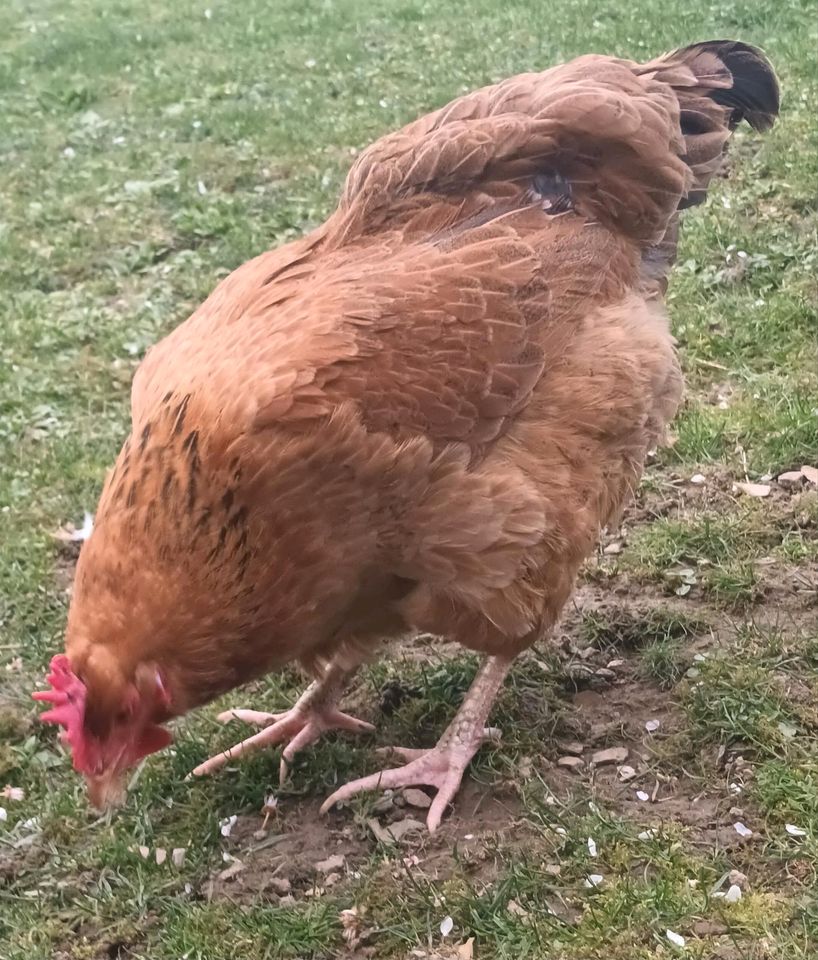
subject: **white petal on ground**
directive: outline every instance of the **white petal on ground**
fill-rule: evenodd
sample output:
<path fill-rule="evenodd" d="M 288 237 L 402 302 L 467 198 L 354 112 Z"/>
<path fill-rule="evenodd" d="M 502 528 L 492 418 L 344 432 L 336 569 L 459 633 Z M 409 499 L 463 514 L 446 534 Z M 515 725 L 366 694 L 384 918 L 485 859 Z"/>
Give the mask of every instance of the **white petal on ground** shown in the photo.
<path fill-rule="evenodd" d="M 597 857 L 597 847 L 596 843 L 593 838 L 589 837 L 587 840 L 588 849 L 590 856 L 594 858 Z"/>
<path fill-rule="evenodd" d="M 443 937 L 448 937 L 451 933 L 454 927 L 454 923 L 452 917 L 448 916 L 443 919 L 440 925 L 440 932 Z"/>
<path fill-rule="evenodd" d="M 746 825 L 739 821 L 733 824 L 734 828 L 737 834 L 742 837 L 747 838 L 751 837 L 753 833 Z"/>
<path fill-rule="evenodd" d="M 677 933 L 669 929 L 666 932 L 666 936 L 669 941 L 676 946 L 683 948 L 686 942 L 684 937 Z"/>
<path fill-rule="evenodd" d="M 220 821 L 220 832 L 223 837 L 229 837 L 237 821 L 237 815 L 232 815 Z"/>
<path fill-rule="evenodd" d="M 807 836 L 807 831 L 793 824 L 786 824 L 785 829 L 788 834 L 793 837 L 803 837 Z"/>

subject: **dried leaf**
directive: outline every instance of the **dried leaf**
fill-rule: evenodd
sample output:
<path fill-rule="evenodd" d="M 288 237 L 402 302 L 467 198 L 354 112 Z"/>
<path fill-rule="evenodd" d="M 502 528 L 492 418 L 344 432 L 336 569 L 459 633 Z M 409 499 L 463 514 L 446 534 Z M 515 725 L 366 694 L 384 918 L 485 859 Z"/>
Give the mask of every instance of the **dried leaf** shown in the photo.
<path fill-rule="evenodd" d="M 324 860 L 315 863 L 315 869 L 319 872 L 326 874 L 341 870 L 345 867 L 346 860 L 344 856 L 340 854 L 334 854 Z"/>
<path fill-rule="evenodd" d="M 473 949 L 474 945 L 474 938 L 472 937 L 456 948 L 456 955 L 459 960 L 473 960 L 474 953 Z"/>
<path fill-rule="evenodd" d="M 228 867 L 220 872 L 218 875 L 218 880 L 225 881 L 231 880 L 236 877 L 239 873 L 245 869 L 245 865 L 241 860 L 234 858 Z"/>
<path fill-rule="evenodd" d="M 803 465 L 801 468 L 801 472 L 810 484 L 818 485 L 818 467 Z"/>
<path fill-rule="evenodd" d="M 379 841 L 386 844 L 398 843 L 408 833 L 412 831 L 422 831 L 424 828 L 424 824 L 417 820 L 412 818 L 407 818 L 385 826 L 381 825 L 378 820 L 372 818 L 366 822 L 372 832 Z"/>
<path fill-rule="evenodd" d="M 768 496 L 771 491 L 771 485 L 765 484 L 746 482 L 737 482 L 733 484 L 733 492 L 740 492 L 752 497 L 763 498 Z"/>
<path fill-rule="evenodd" d="M 354 949 L 360 943 L 362 930 L 360 911 L 356 906 L 340 911 L 339 919 L 343 928 L 343 937 L 350 949 Z"/>

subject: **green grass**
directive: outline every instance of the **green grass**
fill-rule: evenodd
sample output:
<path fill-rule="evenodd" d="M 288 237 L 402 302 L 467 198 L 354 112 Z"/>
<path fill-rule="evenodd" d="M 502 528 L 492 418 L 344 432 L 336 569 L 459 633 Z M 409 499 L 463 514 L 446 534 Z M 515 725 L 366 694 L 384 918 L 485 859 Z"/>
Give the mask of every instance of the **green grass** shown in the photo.
<path fill-rule="evenodd" d="M 816 25 L 812 0 L 660 4 L 581 0 L 544 9 L 530 2 L 395 0 L 213 3 L 151 0 L 6 0 L 0 12 L 0 782 L 25 788 L 25 800 L 0 800 L 9 815 L 0 825 L 0 955 L 6 960 L 333 958 L 345 952 L 339 911 L 358 907 L 363 943 L 380 960 L 452 956 L 438 930 L 445 915 L 455 922 L 449 946 L 473 937 L 477 960 L 662 960 L 683 955 L 704 960 L 808 960 L 817 952 L 818 636 L 814 585 L 818 580 L 818 492 L 808 491 L 751 503 L 731 496 L 731 483 L 818 462 L 818 202 Z M 326 825 L 316 815 L 317 801 L 341 780 L 377 768 L 376 743 L 431 744 L 453 713 L 476 668 L 476 659 L 427 649 L 371 666 L 352 694 L 379 729 L 373 738 L 329 738 L 297 761 L 262 850 L 253 836 L 263 799 L 275 786 L 276 758 L 258 754 L 203 783 L 184 780 L 193 764 L 236 739 L 208 707 L 179 724 L 176 746 L 143 766 L 126 808 L 110 820 L 95 818 L 51 730 L 40 727 L 28 695 L 61 642 L 71 565 L 50 534 L 93 507 L 104 474 L 127 430 L 128 383 L 146 348 L 190 313 L 221 277 L 250 256 L 302 234 L 330 211 L 354 153 L 379 135 L 472 87 L 593 50 L 639 58 L 697 39 L 732 35 L 764 46 L 779 70 L 785 97 L 781 122 L 768 137 L 738 134 L 728 179 L 718 181 L 706 206 L 689 214 L 668 303 L 689 383 L 688 400 L 643 487 L 648 510 L 628 523 L 624 552 L 590 572 L 583 589 L 593 602 L 564 629 L 566 644 L 543 645 L 518 663 L 494 713 L 504 741 L 481 752 L 472 769 L 478 783 L 435 843 L 416 838 L 396 850 L 376 843 L 365 821 L 379 812 L 375 797 L 364 798 Z M 581 740 L 588 753 L 628 738 L 639 780 L 623 785 L 613 769 L 567 775 L 553 765 L 565 740 Z M 293 702 L 303 682 L 290 671 L 232 697 L 275 707 Z M 341 844 L 349 871 L 320 897 L 308 897 L 317 862 Z M 710 894 L 732 867 L 749 874 L 749 892 L 732 907 Z M 182 868 L 143 861 L 138 846 L 187 849 Z M 635 803 L 633 787 L 655 784 L 677 805 Z M 705 471 L 709 500 L 686 499 L 684 480 Z M 282 902 L 264 881 L 275 874 L 291 878 L 294 900 Z M 227 852 L 247 865 L 233 883 L 217 881 Z M 747 844 L 732 834 L 735 804 L 755 833 Z M 221 837 L 220 820 L 242 814 L 235 836 Z M 667 928 L 687 937 L 684 955 L 667 941 Z M 642 728 L 658 712 L 664 725 L 652 740 Z M 708 803 L 708 821 L 680 815 Z M 590 872 L 606 877 L 599 888 L 584 885 Z M 789 837 L 787 823 L 806 829 L 806 838 Z"/>

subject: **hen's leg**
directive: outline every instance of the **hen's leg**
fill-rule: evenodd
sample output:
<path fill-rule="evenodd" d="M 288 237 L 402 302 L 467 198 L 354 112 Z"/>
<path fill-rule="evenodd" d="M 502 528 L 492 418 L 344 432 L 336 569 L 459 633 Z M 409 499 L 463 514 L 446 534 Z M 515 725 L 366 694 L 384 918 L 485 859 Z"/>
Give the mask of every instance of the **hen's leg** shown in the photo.
<path fill-rule="evenodd" d="M 321 809 L 325 813 L 335 804 L 363 791 L 422 785 L 434 786 L 438 791 L 428 813 L 427 825 L 431 833 L 437 829 L 447 806 L 457 793 L 464 773 L 470 761 L 488 735 L 485 725 L 491 708 L 511 665 L 511 658 L 490 657 L 481 667 L 458 712 L 434 748 L 427 750 L 411 750 L 399 748 L 392 750 L 408 762 L 405 766 L 386 770 L 354 781 L 338 789 L 326 800 Z"/>
<path fill-rule="evenodd" d="M 343 667 L 332 661 L 326 669 L 324 676 L 310 685 L 291 709 L 283 713 L 274 714 L 244 709 L 233 709 L 219 714 L 218 719 L 223 722 L 236 718 L 252 724 L 265 726 L 263 730 L 197 766 L 192 773 L 198 776 L 208 774 L 249 750 L 288 741 L 281 758 L 280 779 L 286 779 L 289 763 L 300 750 L 318 740 L 324 732 L 336 729 L 360 733 L 374 731 L 374 726 L 342 712 L 337 707 L 337 703 L 358 667 Z"/>

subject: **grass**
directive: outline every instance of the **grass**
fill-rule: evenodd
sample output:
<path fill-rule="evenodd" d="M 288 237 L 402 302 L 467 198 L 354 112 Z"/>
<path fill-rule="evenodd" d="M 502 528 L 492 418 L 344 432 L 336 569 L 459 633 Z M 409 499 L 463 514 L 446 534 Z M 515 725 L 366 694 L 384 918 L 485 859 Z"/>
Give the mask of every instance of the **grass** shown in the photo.
<path fill-rule="evenodd" d="M 164 4 L 156 0 L 6 0 L 0 20 L 0 781 L 25 789 L 25 800 L 2 800 L 8 819 L 0 823 L 0 955 L 6 960 L 329 958 L 345 954 L 339 911 L 355 906 L 362 939 L 354 957 L 448 957 L 471 936 L 478 960 L 531 957 L 547 960 L 664 960 L 676 956 L 728 960 L 808 960 L 818 951 L 818 739 L 818 617 L 818 492 L 783 492 L 752 504 L 732 494 L 732 483 L 818 462 L 818 286 L 818 161 L 816 27 L 810 0 L 667 4 L 580 0 L 547 10 L 521 0 L 469 3 L 388 0 Z M 351 695 L 380 728 L 370 739 L 331 738 L 299 758 L 264 841 L 253 837 L 277 763 L 259 754 L 204 783 L 184 780 L 194 763 L 236 738 L 207 707 L 179 725 L 176 745 L 140 770 L 128 806 L 114 818 L 94 818 L 52 732 L 39 726 L 28 694 L 61 641 L 71 563 L 49 534 L 91 508 L 127 426 L 129 380 L 146 347 L 183 319 L 227 272 L 259 251 L 299 236 L 329 212 L 354 153 L 382 133 L 472 87 L 592 50 L 638 58 L 709 36 L 734 36 L 763 45 L 779 69 L 785 97 L 781 122 L 769 137 L 737 136 L 729 178 L 718 182 L 707 205 L 687 216 L 679 265 L 667 298 L 689 385 L 686 404 L 644 484 L 639 510 L 627 522 L 623 553 L 590 568 L 560 644 L 544 645 L 519 661 L 494 714 L 504 741 L 480 752 L 469 788 L 436 842 L 413 836 L 396 849 L 377 843 L 365 821 L 406 816 L 406 808 L 385 814 L 367 797 L 327 823 L 316 815 L 317 801 L 341 780 L 376 768 L 375 743 L 433 743 L 477 669 L 475 659 L 427 645 L 372 666 Z M 571 739 L 592 750 L 626 742 L 638 779 L 624 784 L 613 767 L 566 773 L 553 764 Z M 302 680 L 289 671 L 246 691 L 247 698 L 275 706 L 293 702 Z M 749 890 L 735 906 L 711 896 L 731 868 L 748 874 Z M 325 886 L 314 865 L 337 848 L 347 857 L 341 880 Z M 142 859 L 139 847 L 187 850 L 181 868 Z M 246 865 L 235 881 L 219 881 L 226 853 Z M 737 804 L 754 837 L 742 842 L 732 829 Z M 636 802 L 634 789 L 655 787 L 666 804 Z M 289 879 L 292 901 L 268 886 L 272 877 Z M 223 838 L 218 825 L 240 814 L 234 834 Z M 687 938 L 683 954 L 667 938 L 668 928 Z M 455 923 L 451 938 L 440 938 L 445 915 Z M 653 716 L 663 720 L 655 736 L 643 729 Z M 700 471 L 708 482 L 694 489 L 686 481 Z"/>

